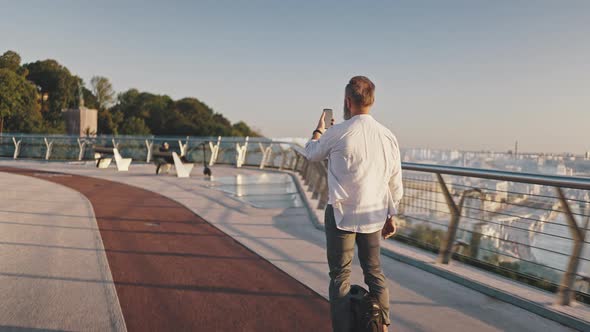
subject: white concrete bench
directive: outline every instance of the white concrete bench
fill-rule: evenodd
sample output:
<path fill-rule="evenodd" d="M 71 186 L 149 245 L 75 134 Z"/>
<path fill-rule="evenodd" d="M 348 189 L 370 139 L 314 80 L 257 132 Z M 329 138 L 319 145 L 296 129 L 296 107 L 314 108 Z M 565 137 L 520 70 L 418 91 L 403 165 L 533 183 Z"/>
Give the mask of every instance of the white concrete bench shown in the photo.
<path fill-rule="evenodd" d="M 183 163 L 182 161 L 176 152 L 172 152 L 172 156 L 174 161 L 174 165 L 177 175 L 177 177 L 182 178 L 188 178 L 194 166 L 194 163 Z"/>
<path fill-rule="evenodd" d="M 113 148 L 113 153 L 115 161 L 118 171 L 128 171 L 130 165 L 132 161 L 132 158 L 123 158 L 120 154 L 117 148 Z"/>
<path fill-rule="evenodd" d="M 117 148 L 95 146 L 94 149 L 95 153 L 96 165 L 97 168 L 108 168 L 114 158 L 114 160 L 118 171 L 128 171 L 130 165 L 132 161 L 132 158 L 123 158 L 119 152 Z M 113 158 L 105 157 L 105 155 L 112 155 Z"/>
<path fill-rule="evenodd" d="M 175 152 L 170 151 L 166 152 L 160 151 L 154 151 L 152 154 L 154 162 L 157 167 L 156 170 L 156 174 L 162 173 L 159 170 L 164 170 L 167 174 L 173 163 L 178 178 L 183 178 L 189 177 L 194 165 L 193 163 L 189 163 L 185 162 L 181 159 L 182 155 L 180 156 Z"/>

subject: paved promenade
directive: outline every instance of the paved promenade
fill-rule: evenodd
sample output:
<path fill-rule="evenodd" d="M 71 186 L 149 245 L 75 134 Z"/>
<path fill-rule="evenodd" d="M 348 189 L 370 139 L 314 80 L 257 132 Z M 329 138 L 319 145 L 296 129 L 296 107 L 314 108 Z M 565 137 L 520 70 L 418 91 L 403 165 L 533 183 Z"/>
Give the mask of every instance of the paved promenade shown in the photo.
<path fill-rule="evenodd" d="M 37 178 L 0 172 L 1 187 L 0 199 L 0 330 L 17 330 L 32 328 L 73 331 L 84 330 L 109 331 L 125 331 L 125 324 L 91 203 L 77 191 Z"/>
<path fill-rule="evenodd" d="M 149 271 L 162 267 L 182 270 L 194 277 L 191 292 L 199 296 L 224 292 L 220 289 L 202 287 L 203 280 L 215 280 L 231 284 L 238 281 L 227 280 L 224 271 L 209 268 L 209 261 L 192 258 L 183 262 L 168 263 L 181 258 L 166 254 L 180 251 L 178 246 L 202 244 L 190 250 L 191 255 L 202 254 L 209 246 L 207 237 L 166 233 L 183 232 L 163 227 L 186 219 L 167 219 L 166 209 L 177 202 L 198 215 L 203 228 L 210 224 L 257 254 L 243 263 L 225 260 L 225 265 L 235 265 L 238 276 L 253 275 L 264 281 L 268 280 L 268 271 L 274 269 L 270 264 L 261 270 L 253 270 L 249 267 L 258 256 L 263 258 L 284 272 L 286 278 L 274 284 L 269 281 L 259 286 L 254 283 L 241 284 L 240 289 L 260 292 L 259 287 L 270 287 L 275 293 L 304 294 L 305 298 L 293 301 L 311 301 L 313 311 L 325 318 L 316 320 L 313 325 L 302 327 L 299 318 L 306 314 L 305 308 L 289 305 L 274 306 L 266 310 L 260 310 L 266 301 L 263 297 L 249 296 L 258 299 L 246 304 L 256 309 L 251 319 L 256 322 L 278 314 L 290 325 L 281 325 L 267 331 L 325 331 L 327 327 L 327 289 L 328 281 L 324 234 L 313 226 L 307 210 L 303 207 L 261 209 L 211 187 L 211 181 L 199 176 L 199 168 L 195 169 L 191 179 L 179 179 L 170 175 L 155 176 L 153 165 L 132 165 L 129 173 L 117 172 L 113 169 L 98 170 L 89 165 L 51 163 L 0 161 L 0 165 L 76 174 L 133 186 L 161 194 L 158 198 L 137 201 L 128 195 L 122 195 L 119 187 L 113 185 L 110 191 L 104 191 L 101 195 L 112 195 L 110 203 L 116 205 L 119 213 L 131 207 L 138 211 L 159 206 L 162 210 L 148 218 L 145 213 L 137 214 L 129 224 L 140 228 L 132 231 L 147 232 L 150 236 L 136 237 L 133 243 L 127 240 L 120 244 L 138 245 L 160 254 L 148 270 L 136 275 L 147 258 L 126 252 L 117 253 L 127 257 L 128 261 L 121 265 L 115 254 L 108 258 L 128 330 L 138 331 L 141 325 L 135 325 L 136 314 L 126 314 L 126 308 L 136 302 L 150 315 L 160 309 L 165 312 L 158 317 L 162 325 L 178 320 L 179 312 L 194 310 L 193 321 L 212 323 L 216 320 L 231 319 L 231 310 L 221 304 L 210 311 L 200 311 L 192 306 L 198 299 L 179 296 L 177 302 L 151 307 L 148 295 L 154 300 L 180 290 L 162 287 L 154 294 L 126 298 L 125 286 L 117 284 L 119 270 L 132 265 L 122 276 L 131 277 L 138 283 L 153 284 Z M 382 260 L 392 294 L 391 301 L 392 318 L 395 331 L 569 331 L 570 329 L 519 308 L 497 300 L 429 273 L 384 256 Z M 214 177 L 260 175 L 262 171 L 222 166 L 213 166 Z M 93 194 L 97 189 L 94 184 L 83 188 L 70 178 L 61 176 L 44 176 L 48 181 L 69 182 L 92 201 Z M 99 227 L 109 256 L 109 230 L 119 226 L 122 222 L 102 225 L 98 210 L 95 206 Z M 305 287 L 294 292 L 283 285 L 297 288 L 295 279 L 322 296 L 317 299 L 305 292 Z M 233 247 L 214 254 L 218 256 L 247 254 Z M 354 262 L 353 283 L 363 283 L 359 264 Z M 234 325 L 234 329 L 245 331 L 258 331 L 254 322 L 249 323 L 255 325 Z M 235 292 L 227 297 L 227 301 L 234 301 L 240 297 Z M 182 241 L 169 242 L 169 236 L 180 237 Z M 175 275 L 163 275 L 172 280 Z M 210 330 L 223 330 L 219 326 Z M 210 234 L 217 234 L 213 227 Z M 2 264 L 0 271 L 6 270 Z"/>
<path fill-rule="evenodd" d="M 0 170 L 45 179 L 77 190 L 86 196 L 93 206 L 110 268 L 126 326 L 129 331 L 300 331 L 325 330 L 329 327 L 327 302 L 320 296 L 202 219 L 181 204 L 152 192 L 118 182 L 74 175 L 65 176 L 33 170 L 1 169 Z M 85 326 L 77 330 L 105 331 L 109 329 Z M 73 270 L 85 267 L 72 264 L 69 268 Z M 81 295 L 72 305 L 85 301 Z M 58 260 L 63 265 L 69 261 Z"/>

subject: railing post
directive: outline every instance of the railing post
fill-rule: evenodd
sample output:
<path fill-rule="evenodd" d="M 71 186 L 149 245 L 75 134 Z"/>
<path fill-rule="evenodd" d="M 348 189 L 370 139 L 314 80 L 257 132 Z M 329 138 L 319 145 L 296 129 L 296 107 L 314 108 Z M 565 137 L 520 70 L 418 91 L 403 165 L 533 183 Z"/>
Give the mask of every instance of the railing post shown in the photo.
<path fill-rule="evenodd" d="M 262 157 L 259 169 L 264 169 L 264 168 L 266 164 L 270 159 L 270 158 L 272 151 L 272 143 L 267 147 L 265 148 L 261 142 L 259 142 L 259 147 L 262 154 Z"/>
<path fill-rule="evenodd" d="M 46 149 L 45 160 L 49 160 L 51 155 L 53 145 L 53 141 L 51 141 L 49 142 L 45 136 L 44 138 L 44 143 L 45 141 Z"/>
<path fill-rule="evenodd" d="M 215 154 L 216 150 L 216 146 L 210 141 L 209 140 L 208 144 L 210 148 L 211 152 L 210 159 L 208 165 L 210 166 L 214 165 L 215 161 L 216 161 Z"/>
<path fill-rule="evenodd" d="M 242 166 L 241 161 L 242 148 L 239 143 L 236 142 L 235 144 L 236 154 L 236 167 L 239 168 Z"/>
<path fill-rule="evenodd" d="M 310 180 L 310 171 L 312 167 L 311 164 L 311 162 L 307 160 L 304 160 L 304 165 L 302 171 L 302 175 L 303 181 L 305 185 L 308 185 Z"/>
<path fill-rule="evenodd" d="M 289 165 L 288 168 L 295 171 L 299 156 L 293 151 L 291 151 L 292 153 L 291 157 L 289 161 Z"/>
<path fill-rule="evenodd" d="M 211 154 L 209 164 L 209 166 L 213 166 L 217 160 L 217 158 L 219 150 L 221 140 L 221 136 L 218 136 L 218 139 L 216 145 L 212 145 L 214 144 L 210 141 L 209 140 L 209 145 L 211 150 Z"/>
<path fill-rule="evenodd" d="M 302 168 L 305 164 L 305 158 L 298 154 L 297 155 L 297 160 L 295 163 L 295 171 L 301 173 Z"/>
<path fill-rule="evenodd" d="M 185 156 L 186 152 L 187 152 L 188 140 L 188 138 L 186 142 L 186 143 L 183 144 L 181 140 L 178 140 L 179 147 L 180 151 L 180 157 Z"/>
<path fill-rule="evenodd" d="M 281 160 L 279 168 L 281 170 L 287 168 L 290 161 L 289 157 L 290 155 L 290 151 L 288 148 L 286 149 L 279 145 L 281 150 Z"/>
<path fill-rule="evenodd" d="M 557 303 L 560 305 L 569 305 L 575 293 L 573 288 L 579 264 L 579 260 L 583 246 L 583 242 L 585 237 L 585 232 L 578 225 L 565 196 L 561 188 L 559 187 L 555 187 L 563 212 L 566 216 L 570 232 L 574 241 L 574 246 L 568 262 L 567 269 L 564 273 L 559 287 Z"/>
<path fill-rule="evenodd" d="M 218 136 L 218 141 L 217 139 L 215 154 L 214 163 L 217 162 L 218 157 L 220 149 L 220 146 L 222 138 L 221 136 Z"/>
<path fill-rule="evenodd" d="M 145 143 L 147 151 L 146 163 L 148 163 L 150 162 L 152 157 L 153 141 L 150 142 L 147 138 L 145 141 Z"/>
<path fill-rule="evenodd" d="M 301 178 L 303 178 L 303 182 L 305 183 L 306 182 L 305 177 L 305 173 L 307 173 L 307 169 L 309 166 L 309 161 L 307 159 L 303 158 L 303 165 L 301 165 L 301 169 L 299 170 L 299 174 L 301 174 Z"/>
<path fill-rule="evenodd" d="M 279 169 L 284 169 L 287 162 L 287 151 L 281 149 L 281 166 L 279 166 Z"/>
<path fill-rule="evenodd" d="M 317 178 L 318 174 L 316 170 L 315 169 L 317 165 L 313 164 L 311 164 L 308 172 L 309 176 L 308 187 L 308 192 L 311 192 L 313 197 L 316 191 L 317 183 Z"/>
<path fill-rule="evenodd" d="M 319 198 L 324 190 L 327 180 L 324 175 L 318 168 L 318 174 L 317 174 L 315 183 L 314 190 L 312 197 L 312 199 L 319 199 Z"/>
<path fill-rule="evenodd" d="M 236 167 L 240 168 L 245 163 L 247 147 L 248 145 L 249 137 L 247 137 L 246 136 L 244 145 L 240 146 L 240 144 L 236 142 Z"/>
<path fill-rule="evenodd" d="M 13 156 L 13 159 L 17 159 L 20 152 L 20 147 L 22 140 L 23 139 L 21 139 L 17 141 L 15 137 L 12 137 L 12 138 L 15 148 Z"/>
<path fill-rule="evenodd" d="M 83 158 L 85 150 L 86 142 L 84 141 L 82 141 L 78 138 L 77 140 L 79 148 L 79 154 L 78 159 L 80 162 Z M 113 142 L 114 144 L 114 140 L 113 138 Z"/>
<path fill-rule="evenodd" d="M 438 263 L 444 264 L 448 264 L 452 253 L 453 244 L 456 236 L 460 214 L 459 209 L 454 201 L 442 176 L 440 173 L 436 173 L 437 178 L 449 209 L 451 214 L 451 218 L 449 223 L 448 230 L 444 239 L 441 244 L 440 250 L 438 258 Z"/>

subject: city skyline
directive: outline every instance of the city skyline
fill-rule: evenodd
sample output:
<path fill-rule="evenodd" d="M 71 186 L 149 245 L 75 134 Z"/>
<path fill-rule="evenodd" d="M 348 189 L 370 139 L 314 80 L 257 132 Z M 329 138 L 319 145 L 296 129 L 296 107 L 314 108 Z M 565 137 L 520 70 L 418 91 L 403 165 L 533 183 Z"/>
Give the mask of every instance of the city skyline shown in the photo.
<path fill-rule="evenodd" d="M 590 138 L 588 134 L 590 95 L 590 45 L 586 42 L 590 29 L 590 2 L 568 1 L 566 6 L 551 1 L 493 2 L 458 1 L 415 3 L 407 1 L 375 2 L 363 5 L 340 2 L 299 2 L 295 3 L 260 1 L 239 4 L 224 2 L 184 3 L 104 2 L 1 2 L 0 7 L 8 14 L 0 23 L 0 38 L 3 50 L 15 50 L 27 62 L 49 58 L 56 59 L 88 83 L 94 74 L 109 77 L 118 93 L 133 88 L 178 97 L 195 96 L 234 122 L 243 120 L 272 137 L 296 136 L 305 138 L 312 131 L 323 107 L 334 107 L 336 119 L 340 121 L 344 86 L 351 76 L 364 73 L 378 85 L 374 116 L 396 134 L 402 146 L 448 149 L 508 151 L 518 139 L 520 152 L 572 152 L 581 154 L 590 149 Z"/>

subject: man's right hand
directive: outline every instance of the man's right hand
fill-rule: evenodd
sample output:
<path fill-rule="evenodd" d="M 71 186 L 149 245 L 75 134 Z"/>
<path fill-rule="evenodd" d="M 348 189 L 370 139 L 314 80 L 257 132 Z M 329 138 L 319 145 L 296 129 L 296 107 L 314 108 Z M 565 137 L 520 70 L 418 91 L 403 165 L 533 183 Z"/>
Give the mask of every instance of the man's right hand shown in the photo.
<path fill-rule="evenodd" d="M 325 132 L 326 128 L 325 127 L 325 112 L 322 112 L 322 114 L 318 122 L 316 129 L 317 130 L 321 131 L 322 133 Z"/>
<path fill-rule="evenodd" d="M 397 230 L 396 227 L 395 222 L 392 217 L 388 217 L 382 229 L 382 236 L 385 240 L 391 237 L 395 234 Z"/>

